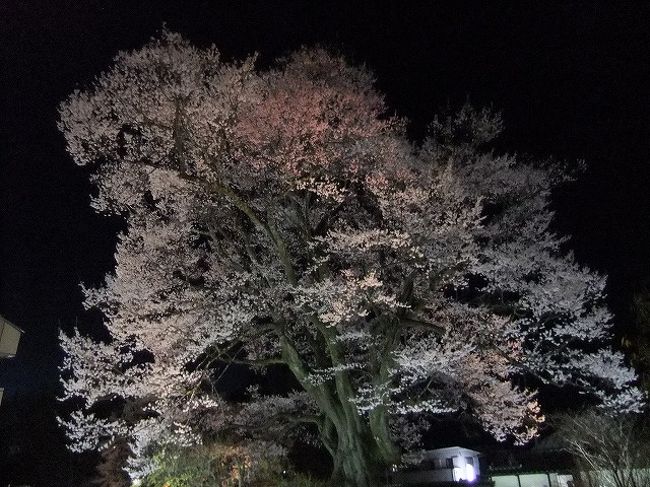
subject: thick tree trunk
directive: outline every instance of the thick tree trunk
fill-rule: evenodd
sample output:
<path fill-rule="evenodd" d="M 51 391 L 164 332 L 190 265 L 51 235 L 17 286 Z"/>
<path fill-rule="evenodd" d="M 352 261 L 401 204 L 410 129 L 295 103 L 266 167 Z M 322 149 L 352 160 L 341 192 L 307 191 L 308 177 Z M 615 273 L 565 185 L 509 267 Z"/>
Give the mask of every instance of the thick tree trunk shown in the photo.
<path fill-rule="evenodd" d="M 360 432 L 347 431 L 340 434 L 338 438 L 337 448 L 334 457 L 334 469 L 332 475 L 332 485 L 350 487 L 376 487 L 382 485 L 385 468 L 384 464 L 377 454 L 377 446 L 369 436 L 359 434 Z"/>
<path fill-rule="evenodd" d="M 305 389 L 314 399 L 323 414 L 323 420 L 320 426 L 320 434 L 323 444 L 333 457 L 332 485 L 338 487 L 379 487 L 383 485 L 388 468 L 399 460 L 399 451 L 391 439 L 388 426 L 388 415 L 384 407 L 379 407 L 367 417 L 362 417 L 351 400 L 356 395 L 351 381 L 346 371 L 336 372 L 334 383 L 315 385 L 308 380 L 308 370 L 304 365 L 298 352 L 291 342 L 284 336 L 280 336 L 283 353 L 283 358 Z M 332 359 L 332 363 L 336 365 L 345 363 L 343 355 L 333 338 L 328 347 Z M 328 338 L 329 330 L 325 329 L 324 336 Z"/>
<path fill-rule="evenodd" d="M 336 425 L 336 447 L 327 449 L 332 453 L 334 466 L 332 477 L 332 485 L 337 487 L 341 486 L 350 487 L 375 487 L 383 485 L 386 473 L 391 464 L 397 462 L 399 453 L 389 436 L 386 422 L 386 416 L 382 414 L 373 418 L 362 418 L 351 407 L 347 412 L 347 420 Z"/>
<path fill-rule="evenodd" d="M 388 417 L 388 413 L 385 406 L 379 406 L 371 412 L 369 416 L 369 425 L 373 438 L 377 445 L 378 451 L 385 466 L 390 466 L 400 462 L 400 453 L 398 448 L 393 441 L 389 430 Z"/>

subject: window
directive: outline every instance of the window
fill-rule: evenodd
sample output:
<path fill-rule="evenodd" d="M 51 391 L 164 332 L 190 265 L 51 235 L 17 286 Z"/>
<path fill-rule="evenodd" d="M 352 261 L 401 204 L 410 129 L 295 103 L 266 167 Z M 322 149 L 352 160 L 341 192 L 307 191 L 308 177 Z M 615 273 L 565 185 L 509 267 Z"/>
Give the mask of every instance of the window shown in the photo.
<path fill-rule="evenodd" d="M 466 464 L 474 466 L 474 461 L 473 457 L 465 457 L 466 463 Z"/>
<path fill-rule="evenodd" d="M 454 467 L 453 458 L 447 458 L 446 461 L 446 468 L 452 468 Z"/>

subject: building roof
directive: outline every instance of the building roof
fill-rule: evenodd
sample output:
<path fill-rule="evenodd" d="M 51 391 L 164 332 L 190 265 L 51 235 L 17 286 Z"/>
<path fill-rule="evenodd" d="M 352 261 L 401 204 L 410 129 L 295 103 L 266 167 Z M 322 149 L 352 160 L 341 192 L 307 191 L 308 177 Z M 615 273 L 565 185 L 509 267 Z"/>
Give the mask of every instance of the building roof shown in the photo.
<path fill-rule="evenodd" d="M 519 448 L 521 449 L 511 448 L 513 449 L 497 449 L 486 451 L 487 463 L 489 466 L 489 470 L 492 474 L 505 473 L 525 473 L 559 471 L 570 471 L 573 467 L 573 460 L 570 454 L 562 450 L 540 450 Z"/>
<path fill-rule="evenodd" d="M 428 451 L 439 451 L 456 450 L 458 449 L 466 451 L 470 451 L 474 453 L 480 454 L 480 452 L 472 449 L 460 446 L 448 446 L 450 447 L 445 447 L 433 449 Z"/>
<path fill-rule="evenodd" d="M 21 334 L 25 332 L 10 322 L 4 317 L 0 316 L 0 358 L 10 358 L 15 356 L 20 338 Z"/>

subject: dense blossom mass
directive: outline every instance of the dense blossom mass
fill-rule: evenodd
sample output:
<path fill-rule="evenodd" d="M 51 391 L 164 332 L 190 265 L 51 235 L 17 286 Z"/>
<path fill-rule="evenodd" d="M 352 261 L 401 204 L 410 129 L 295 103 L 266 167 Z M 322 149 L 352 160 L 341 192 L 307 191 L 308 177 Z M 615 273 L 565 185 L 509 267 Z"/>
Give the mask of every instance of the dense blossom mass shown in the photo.
<path fill-rule="evenodd" d="M 563 177 L 558 170 L 487 151 L 485 147 L 502 129 L 498 116 L 466 106 L 453 116 L 434 119 L 428 138 L 416 146 L 405 135 L 405 121 L 390 115 L 368 72 L 320 49 L 297 51 L 268 70 L 256 70 L 254 57 L 235 63 L 223 63 L 216 48 L 197 49 L 175 34 L 166 32 L 139 51 L 118 54 L 112 69 L 99 77 L 91 89 L 74 92 L 59 110 L 68 150 L 78 164 L 92 166 L 98 192 L 92 203 L 97 211 L 122 215 L 128 223 L 117 244 L 115 269 L 100 288 L 84 288 L 86 306 L 102 311 L 111 339 L 102 343 L 77 333 L 60 335 L 64 351 L 64 398 L 82 398 L 80 409 L 64 422 L 74 450 L 96 449 L 117 438 L 129 439 L 132 455 L 128 467 L 133 479 L 147 474 L 153 453 L 168 445 L 191 445 L 209 436 L 238 435 L 245 442 L 277 446 L 257 450 L 279 454 L 304 423 L 310 423 L 334 460 L 334 476 L 354 485 L 368 485 L 377 466 L 399 463 L 400 453 L 417 447 L 417 436 L 429 417 L 462 411 L 472 416 L 498 440 L 528 441 L 543 420 L 534 388 L 543 383 L 574 387 L 606 406 L 629 412 L 642 400 L 621 354 L 608 349 L 611 316 L 604 303 L 605 278 L 581 267 L 560 249 L 561 239 L 550 232 L 549 192 Z M 252 389 L 247 403 L 224 401 L 213 388 L 224 363 L 243 363 L 257 369 L 285 364 L 302 388 L 286 396 L 266 396 Z"/>

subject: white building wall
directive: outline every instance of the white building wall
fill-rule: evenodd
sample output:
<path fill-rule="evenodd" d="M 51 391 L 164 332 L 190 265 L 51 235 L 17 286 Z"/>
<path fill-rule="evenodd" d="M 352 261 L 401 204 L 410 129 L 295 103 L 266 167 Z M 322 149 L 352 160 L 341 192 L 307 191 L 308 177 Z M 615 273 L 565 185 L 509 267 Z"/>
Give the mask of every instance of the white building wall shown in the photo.
<path fill-rule="evenodd" d="M 521 487 L 551 487 L 549 480 L 549 475 L 542 473 L 540 474 L 525 474 L 518 476 L 520 477 Z"/>
<path fill-rule="evenodd" d="M 498 474 L 490 476 L 495 483 L 495 487 L 568 487 L 568 482 L 573 480 L 573 476 L 569 474 L 545 473 L 537 473 L 533 474 L 506 474 L 500 475 Z"/>
<path fill-rule="evenodd" d="M 519 484 L 516 475 L 495 475 L 491 477 L 494 482 L 495 487 L 519 487 Z"/>
<path fill-rule="evenodd" d="M 559 474 L 558 476 L 557 474 L 558 487 L 569 487 L 569 482 L 573 482 L 573 475 L 569 474 Z"/>

